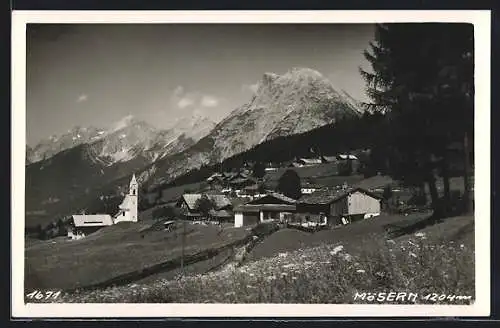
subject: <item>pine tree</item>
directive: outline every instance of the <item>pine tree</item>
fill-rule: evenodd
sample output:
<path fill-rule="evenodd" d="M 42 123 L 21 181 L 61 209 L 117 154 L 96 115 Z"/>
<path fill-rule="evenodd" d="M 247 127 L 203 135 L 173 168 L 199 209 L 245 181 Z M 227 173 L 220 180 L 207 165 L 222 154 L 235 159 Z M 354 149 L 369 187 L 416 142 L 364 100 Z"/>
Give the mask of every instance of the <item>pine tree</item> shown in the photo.
<path fill-rule="evenodd" d="M 279 178 L 277 190 L 286 196 L 291 198 L 296 199 L 300 198 L 301 194 L 301 183 L 300 178 L 297 173 L 293 170 L 290 169 L 285 171 L 283 175 Z"/>
<path fill-rule="evenodd" d="M 399 178 L 415 182 L 423 179 L 428 183 L 434 210 L 439 206 L 434 170 L 439 164 L 445 183 L 445 200 L 449 200 L 449 188 L 446 151 L 447 145 L 461 136 L 467 137 L 471 130 L 473 119 L 473 77 L 473 30 L 469 24 L 422 24 L 377 24 L 375 40 L 364 54 L 371 65 L 371 72 L 359 69 L 366 82 L 368 94 L 372 101 L 365 105 L 369 111 L 387 113 L 388 123 L 387 134 L 381 139 L 388 157 L 391 157 L 391 169 Z M 468 182 L 466 162 L 465 178 Z"/>

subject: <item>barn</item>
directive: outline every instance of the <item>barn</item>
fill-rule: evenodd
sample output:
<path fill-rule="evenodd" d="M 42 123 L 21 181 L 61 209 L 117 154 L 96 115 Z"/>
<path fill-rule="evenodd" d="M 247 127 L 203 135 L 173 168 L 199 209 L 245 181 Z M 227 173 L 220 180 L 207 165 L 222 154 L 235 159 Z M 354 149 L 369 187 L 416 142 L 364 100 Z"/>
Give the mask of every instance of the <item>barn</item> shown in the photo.
<path fill-rule="evenodd" d="M 176 206 L 181 209 L 185 211 L 184 216 L 188 219 L 199 219 L 203 216 L 199 211 L 196 202 L 204 195 L 200 194 L 183 194 L 183 196 L 177 201 Z M 223 217 L 227 217 L 228 210 L 231 210 L 232 204 L 230 200 L 224 195 L 220 194 L 207 194 L 207 197 L 212 201 L 215 207 L 213 213 L 216 217 L 218 216 Z"/>
<path fill-rule="evenodd" d="M 84 237 L 104 227 L 113 225 L 114 224 L 113 220 L 111 216 L 106 214 L 96 214 L 94 215 L 72 215 L 70 222 L 70 226 L 68 230 L 68 238 L 75 239 L 79 239 Z"/>
<path fill-rule="evenodd" d="M 381 198 L 380 196 L 360 187 L 350 187 L 352 188 L 332 189 L 327 189 L 318 191 L 300 198 L 297 204 L 297 212 L 303 213 L 320 214 L 325 214 L 328 218 L 330 222 L 337 223 L 341 222 L 343 217 L 348 222 L 379 215 L 381 211 Z"/>
<path fill-rule="evenodd" d="M 235 227 L 238 227 L 255 224 L 261 222 L 274 220 L 278 221 L 282 221 L 296 211 L 296 201 L 293 199 L 277 193 L 270 193 L 263 197 L 254 200 L 242 205 L 237 206 L 234 211 Z"/>

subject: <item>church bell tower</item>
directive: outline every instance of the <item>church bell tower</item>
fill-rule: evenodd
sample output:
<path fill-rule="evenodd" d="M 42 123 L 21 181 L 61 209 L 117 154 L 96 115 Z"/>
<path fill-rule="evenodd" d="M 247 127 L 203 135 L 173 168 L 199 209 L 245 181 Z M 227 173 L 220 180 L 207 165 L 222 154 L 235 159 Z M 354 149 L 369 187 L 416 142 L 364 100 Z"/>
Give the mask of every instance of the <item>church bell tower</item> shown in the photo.
<path fill-rule="evenodd" d="M 133 175 L 129 185 L 129 194 L 127 195 L 129 199 L 129 221 L 136 222 L 138 221 L 138 184 L 134 173 Z"/>

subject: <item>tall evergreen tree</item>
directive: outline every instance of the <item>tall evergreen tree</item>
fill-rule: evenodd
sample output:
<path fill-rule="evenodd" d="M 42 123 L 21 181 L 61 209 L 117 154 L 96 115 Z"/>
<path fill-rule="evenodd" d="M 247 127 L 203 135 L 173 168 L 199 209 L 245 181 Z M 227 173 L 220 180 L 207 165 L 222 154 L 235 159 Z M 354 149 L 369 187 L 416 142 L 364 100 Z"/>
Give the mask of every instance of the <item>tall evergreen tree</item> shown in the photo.
<path fill-rule="evenodd" d="M 375 40 L 364 54 L 371 65 L 371 71 L 359 69 L 367 84 L 367 92 L 372 101 L 365 105 L 369 111 L 387 113 L 388 123 L 387 134 L 382 137 L 387 154 L 392 159 L 391 168 L 395 174 L 407 181 L 424 180 L 428 183 L 434 209 L 438 207 L 438 194 L 435 181 L 435 169 L 439 162 L 445 183 L 445 199 L 449 199 L 449 185 L 447 173 L 446 147 L 460 136 L 465 136 L 465 142 L 472 125 L 466 123 L 473 121 L 473 100 L 473 30 L 469 24 L 417 24 L 377 24 Z M 465 181 L 468 181 L 466 164 Z"/>
<path fill-rule="evenodd" d="M 277 190 L 286 196 L 291 198 L 296 199 L 300 198 L 301 194 L 301 183 L 299 175 L 293 169 L 287 169 L 279 179 L 278 184 Z"/>

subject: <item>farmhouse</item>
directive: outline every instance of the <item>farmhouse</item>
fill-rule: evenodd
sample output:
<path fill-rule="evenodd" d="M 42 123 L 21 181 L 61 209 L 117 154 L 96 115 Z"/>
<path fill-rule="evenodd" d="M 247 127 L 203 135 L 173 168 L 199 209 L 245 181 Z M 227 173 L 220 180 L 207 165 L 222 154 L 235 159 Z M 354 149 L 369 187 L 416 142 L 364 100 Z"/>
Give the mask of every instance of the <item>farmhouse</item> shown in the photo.
<path fill-rule="evenodd" d="M 79 239 L 104 227 L 112 225 L 123 221 L 134 222 L 138 222 L 138 210 L 137 206 L 138 202 L 138 184 L 134 173 L 129 185 L 129 191 L 120 205 L 118 212 L 113 217 L 107 214 L 79 215 L 72 215 L 69 223 L 68 238 L 75 239 Z"/>
<path fill-rule="evenodd" d="M 242 205 L 237 206 L 234 211 L 235 227 L 240 227 L 266 221 L 275 220 L 283 221 L 294 212 L 296 211 L 296 201 L 293 199 L 277 193 L 270 193 L 265 196 L 254 200 Z"/>
<path fill-rule="evenodd" d="M 379 215 L 381 211 L 381 197 L 365 189 L 358 187 L 353 188 L 344 188 L 336 190 L 330 189 L 321 190 L 308 195 L 303 196 L 297 203 L 297 211 L 301 213 L 324 214 L 329 217 L 329 219 L 335 223 L 340 223 L 343 218 L 349 222 L 365 218 Z"/>
<path fill-rule="evenodd" d="M 88 215 L 82 214 L 84 215 L 72 215 L 70 224 L 70 228 L 68 230 L 68 238 L 75 239 L 79 239 L 84 237 L 106 226 L 110 226 L 114 224 L 113 220 L 111 216 L 107 214 L 100 214 Z"/>
<path fill-rule="evenodd" d="M 195 220 L 201 218 L 202 214 L 198 210 L 196 202 L 202 198 L 203 194 L 185 194 L 177 201 L 176 206 L 182 209 L 186 218 Z M 206 196 L 212 201 L 215 207 L 212 212 L 208 214 L 214 214 L 216 218 L 222 218 L 227 217 L 229 212 L 223 212 L 223 210 L 227 211 L 231 210 L 232 206 L 231 202 L 225 195 L 221 194 L 207 194 Z M 229 216 L 232 217 L 232 215 Z"/>

